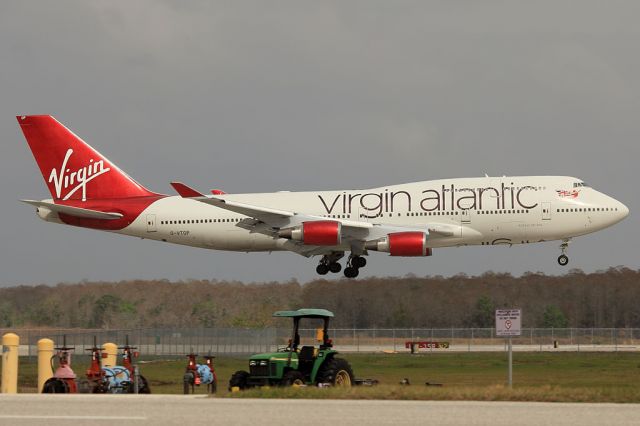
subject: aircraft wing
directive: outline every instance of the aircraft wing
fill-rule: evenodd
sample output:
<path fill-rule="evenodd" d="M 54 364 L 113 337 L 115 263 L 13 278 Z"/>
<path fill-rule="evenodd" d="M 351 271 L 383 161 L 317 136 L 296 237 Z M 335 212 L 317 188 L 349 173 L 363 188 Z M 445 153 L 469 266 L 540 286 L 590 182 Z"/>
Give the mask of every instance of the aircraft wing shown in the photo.
<path fill-rule="evenodd" d="M 123 218 L 122 214 L 114 212 L 105 212 L 57 204 L 45 201 L 27 200 L 19 200 L 25 203 L 32 205 L 38 208 L 45 208 L 57 213 L 61 213 L 81 218 L 112 220 Z"/>
<path fill-rule="evenodd" d="M 325 217 L 255 205 L 229 200 L 215 196 L 187 196 L 194 195 L 195 191 L 182 191 L 186 197 L 223 209 L 247 216 L 252 219 L 246 219 L 238 223 L 238 226 L 250 231 L 272 236 L 277 238 L 278 230 L 298 226 L 305 222 L 322 221 L 330 220 L 340 222 L 341 228 L 342 243 L 350 245 L 354 249 L 363 250 L 365 242 L 382 238 L 392 233 L 417 231 L 426 233 L 431 238 L 442 238 L 459 236 L 461 232 L 461 226 L 444 223 L 432 223 L 425 226 L 402 226 L 382 223 L 378 224 L 367 222 L 333 218 L 329 219 Z M 294 241 L 286 241 L 285 248 L 305 256 L 311 256 L 328 252 L 328 247 L 307 245 Z"/>

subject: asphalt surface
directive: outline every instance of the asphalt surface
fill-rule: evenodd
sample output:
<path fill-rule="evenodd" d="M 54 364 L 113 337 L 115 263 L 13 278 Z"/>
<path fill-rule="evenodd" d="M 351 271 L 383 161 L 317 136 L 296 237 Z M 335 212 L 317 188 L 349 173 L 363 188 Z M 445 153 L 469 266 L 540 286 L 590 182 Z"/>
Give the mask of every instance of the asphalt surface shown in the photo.
<path fill-rule="evenodd" d="M 24 394 L 20 395 L 0 395 L 0 425 L 24 425 L 125 424 L 130 425 L 143 424 L 166 425 L 217 424 L 233 425 L 284 424 L 325 425 L 329 424 L 404 425 L 423 424 L 444 425 L 578 425 L 583 426 L 609 424 L 628 425 L 640 423 L 640 404 L 584 404 L 505 402 L 433 401 L 291 400 L 208 398 L 204 396 L 158 395 L 49 395 Z"/>

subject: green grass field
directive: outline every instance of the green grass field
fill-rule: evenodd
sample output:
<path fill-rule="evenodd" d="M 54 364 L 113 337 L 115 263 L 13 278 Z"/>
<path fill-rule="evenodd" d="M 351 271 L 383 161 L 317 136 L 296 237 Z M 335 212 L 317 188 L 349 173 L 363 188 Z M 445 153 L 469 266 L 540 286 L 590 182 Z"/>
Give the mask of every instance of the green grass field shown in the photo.
<path fill-rule="evenodd" d="M 230 395 L 226 389 L 229 376 L 238 369 L 246 369 L 247 359 L 222 357 L 216 359 L 216 369 L 219 381 L 219 396 L 248 397 L 266 397 L 392 399 L 441 399 L 573 401 L 640 402 L 640 354 L 632 353 L 514 353 L 514 388 L 506 388 L 506 353 L 443 353 L 419 355 L 399 354 L 349 354 L 344 356 L 352 365 L 357 377 L 378 379 L 381 385 L 374 387 L 358 387 L 351 390 L 303 388 L 295 389 L 259 389 Z M 153 393 L 182 393 L 182 377 L 186 364 L 186 357 L 173 359 L 146 359 L 140 365 L 142 374 L 149 379 Z M 35 392 L 37 378 L 35 362 L 22 361 L 19 382 L 20 392 Z M 73 365 L 77 374 L 83 374 L 89 365 L 78 357 Z M 402 378 L 408 378 L 412 386 L 397 385 Z M 443 387 L 427 387 L 424 382 L 440 383 Z M 204 394 L 206 389 L 202 388 L 196 391 Z"/>

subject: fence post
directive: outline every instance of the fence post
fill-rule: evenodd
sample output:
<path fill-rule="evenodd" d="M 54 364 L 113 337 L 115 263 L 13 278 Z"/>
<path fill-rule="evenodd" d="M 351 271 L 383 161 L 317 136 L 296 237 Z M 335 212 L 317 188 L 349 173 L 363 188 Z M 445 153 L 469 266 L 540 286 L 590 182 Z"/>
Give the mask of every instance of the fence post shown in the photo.
<path fill-rule="evenodd" d="M 610 344 L 614 344 L 614 329 L 612 329 L 614 328 L 610 329 L 611 333 Z"/>
<path fill-rule="evenodd" d="M 396 349 L 396 345 L 395 332 L 395 327 L 392 331 L 393 341 L 393 350 L 395 353 Z"/>
<path fill-rule="evenodd" d="M 430 339 L 432 343 L 434 340 L 434 330 L 432 327 L 431 332 L 431 337 Z M 435 345 L 431 344 L 430 347 L 430 353 L 434 352 L 433 351 L 433 346 Z"/>
<path fill-rule="evenodd" d="M 353 339 L 353 343 L 351 344 L 355 344 L 357 345 L 356 331 L 355 326 L 352 331 Z"/>

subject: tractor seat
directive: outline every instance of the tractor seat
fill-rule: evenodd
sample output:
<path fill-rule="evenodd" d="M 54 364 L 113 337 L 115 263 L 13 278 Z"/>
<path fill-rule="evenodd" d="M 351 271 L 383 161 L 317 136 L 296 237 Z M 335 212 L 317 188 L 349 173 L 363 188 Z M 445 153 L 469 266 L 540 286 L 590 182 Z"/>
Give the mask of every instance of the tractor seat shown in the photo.
<path fill-rule="evenodd" d="M 312 367 L 315 360 L 315 348 L 312 346 L 303 346 L 300 350 L 298 355 L 299 365 L 301 370 L 311 370 Z"/>

